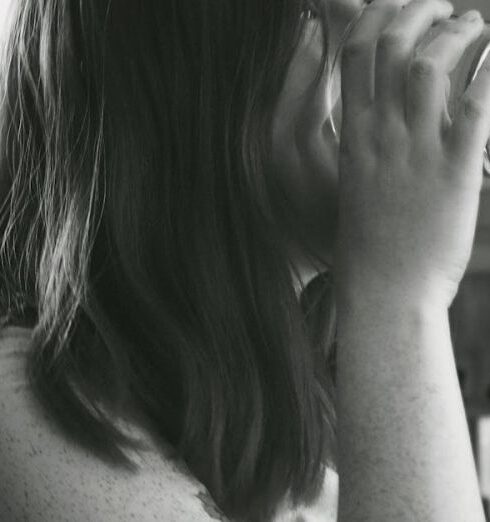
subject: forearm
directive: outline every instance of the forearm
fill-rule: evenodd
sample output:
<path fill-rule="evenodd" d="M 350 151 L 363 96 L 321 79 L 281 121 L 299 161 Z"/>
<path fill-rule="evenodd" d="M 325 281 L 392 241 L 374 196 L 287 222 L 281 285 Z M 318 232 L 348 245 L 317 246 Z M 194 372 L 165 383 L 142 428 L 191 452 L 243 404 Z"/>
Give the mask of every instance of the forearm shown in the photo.
<path fill-rule="evenodd" d="M 451 343 L 447 310 L 442 307 L 403 304 L 395 297 L 371 294 L 339 299 L 337 369 L 339 465 L 339 522 L 370 521 L 384 521 L 484 522 L 476 472 Z"/>

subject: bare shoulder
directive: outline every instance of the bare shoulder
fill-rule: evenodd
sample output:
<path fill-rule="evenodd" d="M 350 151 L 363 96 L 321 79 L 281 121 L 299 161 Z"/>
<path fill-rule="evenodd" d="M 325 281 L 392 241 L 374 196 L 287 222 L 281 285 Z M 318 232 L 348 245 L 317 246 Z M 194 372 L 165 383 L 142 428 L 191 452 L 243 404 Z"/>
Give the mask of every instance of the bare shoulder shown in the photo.
<path fill-rule="evenodd" d="M 227 522 L 204 486 L 188 472 L 182 463 L 177 463 L 152 446 L 148 437 L 149 451 L 132 452 L 130 456 L 140 468 L 136 473 L 113 468 L 65 438 L 51 423 L 34 399 L 24 376 L 23 365 L 28 339 L 22 332 L 14 332 L 7 339 L 0 330 L 0 521 L 59 522 L 63 521 L 76 522 L 147 522 L 161 520 L 176 522 Z M 313 506 L 293 507 L 287 497 L 279 506 L 275 522 L 334 522 L 337 518 L 338 476 L 333 470 L 327 469 L 323 494 Z M 138 430 L 130 430 L 131 434 L 139 436 Z M 144 440 L 145 432 L 141 431 Z"/>
<path fill-rule="evenodd" d="M 31 522 L 60 521 L 80 522 L 89 520 L 94 522 L 171 520 L 177 522 L 209 521 L 226 520 L 216 508 L 204 487 L 170 460 L 153 451 L 141 453 L 134 459 L 141 468 L 135 473 L 112 468 L 64 438 L 48 421 L 31 396 L 21 370 L 21 346 L 11 339 L 9 345 L 0 335 L 0 520 L 11 522 L 26 520 Z"/>

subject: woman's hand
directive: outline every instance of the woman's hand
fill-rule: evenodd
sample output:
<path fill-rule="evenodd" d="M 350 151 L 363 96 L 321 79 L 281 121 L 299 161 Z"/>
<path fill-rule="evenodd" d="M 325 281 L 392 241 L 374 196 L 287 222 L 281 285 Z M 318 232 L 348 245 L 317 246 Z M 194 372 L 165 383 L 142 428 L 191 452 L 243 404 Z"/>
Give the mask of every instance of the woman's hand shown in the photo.
<path fill-rule="evenodd" d="M 370 289 L 383 293 L 393 291 L 404 298 L 428 301 L 450 306 L 470 258 L 475 229 L 482 179 L 483 151 L 490 132 L 490 64 L 488 60 L 462 98 L 459 109 L 452 122 L 447 111 L 448 74 L 454 69 L 467 47 L 480 35 L 484 25 L 480 15 L 449 19 L 454 7 L 444 0 L 375 0 L 366 7 L 345 45 L 341 65 L 343 114 L 339 158 L 340 183 L 339 190 L 339 222 L 336 247 L 336 269 L 340 292 Z M 416 45 L 435 21 L 445 24 L 445 30 L 420 52 Z"/>

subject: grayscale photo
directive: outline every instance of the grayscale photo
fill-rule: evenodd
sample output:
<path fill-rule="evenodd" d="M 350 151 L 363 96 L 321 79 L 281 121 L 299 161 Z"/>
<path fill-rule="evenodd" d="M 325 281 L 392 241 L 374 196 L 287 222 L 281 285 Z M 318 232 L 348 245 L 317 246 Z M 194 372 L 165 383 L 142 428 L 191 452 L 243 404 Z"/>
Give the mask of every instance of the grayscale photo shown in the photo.
<path fill-rule="evenodd" d="M 490 522 L 490 0 L 0 0 L 0 522 Z"/>

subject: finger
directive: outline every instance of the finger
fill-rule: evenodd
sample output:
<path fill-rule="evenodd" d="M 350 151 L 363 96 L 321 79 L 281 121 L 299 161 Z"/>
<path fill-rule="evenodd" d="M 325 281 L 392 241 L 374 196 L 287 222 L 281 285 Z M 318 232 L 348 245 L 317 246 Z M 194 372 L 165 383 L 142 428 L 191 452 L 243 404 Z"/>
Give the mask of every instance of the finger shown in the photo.
<path fill-rule="evenodd" d="M 449 17 L 455 8 L 445 0 L 413 0 L 394 19 L 381 34 L 377 43 L 375 73 L 375 96 L 377 106 L 381 113 L 396 110 L 403 113 L 405 107 L 407 71 L 417 43 L 435 22 Z"/>
<path fill-rule="evenodd" d="M 348 117 L 351 112 L 355 114 L 358 110 L 371 104 L 374 98 L 374 64 L 376 43 L 379 33 L 410 0 L 376 0 L 364 6 L 354 27 L 351 31 L 343 49 L 341 63 L 342 99 L 344 110 L 344 117 Z"/>
<path fill-rule="evenodd" d="M 440 127 L 443 131 L 449 127 L 451 123 L 451 118 L 449 114 L 449 107 L 451 91 L 451 83 L 448 75 L 455 69 L 473 42 L 477 40 L 481 33 L 484 27 L 484 22 L 480 13 L 473 10 L 466 13 L 461 17 L 452 19 L 444 24 L 443 32 L 439 33 L 424 49 L 423 54 L 438 63 L 440 70 L 446 74 L 446 83 L 445 96 L 441 97 L 435 92 L 433 93 L 432 108 L 435 113 L 441 112 Z M 432 121 L 437 124 L 437 118 Z"/>
<path fill-rule="evenodd" d="M 467 165 L 476 162 L 483 167 L 483 152 L 490 135 L 490 54 L 483 63 L 475 79 L 467 89 L 462 97 L 455 116 L 453 124 L 448 134 L 448 152 L 453 155 L 455 160 Z M 474 169 L 474 174 L 477 178 L 476 182 L 481 180 L 481 169 Z M 464 170 L 468 172 L 469 168 Z"/>
<path fill-rule="evenodd" d="M 438 132 L 447 126 L 447 79 L 450 72 L 456 67 L 464 53 L 471 43 L 475 41 L 481 33 L 484 23 L 480 14 L 476 11 L 476 19 L 472 19 L 472 13 L 446 23 L 442 32 L 420 52 L 417 53 L 411 65 L 410 84 L 407 94 L 406 116 L 407 126 L 414 131 L 420 133 L 430 125 L 432 132 Z M 444 88 L 441 82 L 445 83 Z"/>
<path fill-rule="evenodd" d="M 406 93 L 405 119 L 406 124 L 413 134 L 424 140 L 440 139 L 441 123 L 445 115 L 443 108 L 445 102 L 447 90 L 447 75 L 441 73 L 437 61 L 422 55 L 414 58 L 409 67 Z"/>
<path fill-rule="evenodd" d="M 476 10 L 472 10 L 459 17 L 450 19 L 443 23 L 443 30 L 431 42 L 427 44 L 422 52 L 426 56 L 432 58 L 437 61 L 442 71 L 448 74 L 453 71 L 470 44 L 477 40 L 481 34 L 484 27 L 484 22 L 480 13 Z"/>

